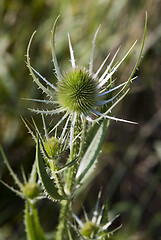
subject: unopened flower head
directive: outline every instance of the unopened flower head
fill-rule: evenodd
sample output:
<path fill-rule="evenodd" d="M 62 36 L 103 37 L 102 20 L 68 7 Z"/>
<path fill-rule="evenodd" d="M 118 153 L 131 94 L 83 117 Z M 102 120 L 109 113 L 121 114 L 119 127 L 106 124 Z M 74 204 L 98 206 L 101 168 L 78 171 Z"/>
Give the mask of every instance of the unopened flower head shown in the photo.
<path fill-rule="evenodd" d="M 29 182 L 25 184 L 23 188 L 23 190 L 27 196 L 31 199 L 35 198 L 40 194 L 41 190 L 40 186 L 36 183 L 35 182 L 31 183 Z"/>
<path fill-rule="evenodd" d="M 85 222 L 78 218 L 78 217 L 73 211 L 72 213 L 75 220 L 77 224 L 76 225 L 72 225 L 73 229 L 77 232 L 77 234 L 81 236 L 81 239 L 94 240 L 99 240 L 110 238 L 115 232 L 121 228 L 121 225 L 117 227 L 112 230 L 109 230 L 109 226 L 110 228 L 112 224 L 119 216 L 120 215 L 115 216 L 111 221 L 106 220 L 108 219 L 108 214 L 107 207 L 104 206 L 106 205 L 103 205 L 100 210 L 99 206 L 101 195 L 101 190 L 98 195 L 98 200 L 97 198 L 96 206 L 94 210 L 92 218 L 89 218 L 85 210 L 84 211 Z M 107 213 L 107 217 L 106 215 Z M 104 218 L 105 216 L 105 220 Z"/>
<path fill-rule="evenodd" d="M 93 78 L 91 74 L 85 69 L 81 68 L 74 68 L 69 72 L 64 75 L 57 88 L 57 98 L 58 102 L 62 108 L 70 113 L 74 113 L 75 112 L 79 114 L 83 114 L 86 115 L 90 113 L 96 102 L 96 98 L 97 98 L 99 92 L 97 86 L 97 79 Z"/>
<path fill-rule="evenodd" d="M 59 143 L 58 139 L 56 139 L 56 138 L 52 136 L 52 137 L 48 139 L 44 142 L 44 146 L 47 153 L 50 158 L 54 157 L 56 155 L 58 151 Z"/>
<path fill-rule="evenodd" d="M 110 119 L 118 121 L 133 123 L 129 121 L 117 118 L 111 116 L 111 110 L 115 107 L 117 103 L 121 101 L 124 96 L 128 93 L 129 89 L 128 87 L 130 82 L 134 79 L 133 77 L 141 56 L 143 48 L 144 40 L 143 42 L 140 54 L 137 62 L 132 72 L 127 81 L 115 86 L 114 85 L 113 75 L 118 69 L 121 64 L 127 57 L 130 52 L 135 45 L 137 41 L 136 41 L 125 55 L 117 64 L 113 65 L 115 59 L 118 53 L 119 49 L 116 52 L 112 59 L 107 65 L 104 72 L 100 74 L 103 70 L 104 65 L 105 66 L 110 54 L 107 56 L 101 65 L 95 73 L 93 72 L 94 54 L 95 45 L 96 37 L 100 27 L 97 30 L 95 34 L 92 42 L 92 46 L 91 57 L 88 69 L 80 66 L 77 66 L 75 60 L 74 53 L 69 34 L 68 35 L 69 46 L 71 61 L 72 66 L 70 70 L 65 73 L 61 73 L 58 63 L 56 55 L 55 42 L 55 33 L 56 25 L 58 18 L 57 18 L 54 24 L 52 32 L 52 54 L 55 71 L 57 79 L 57 84 L 55 86 L 47 80 L 38 72 L 32 67 L 31 67 L 29 55 L 29 51 L 32 39 L 35 33 L 33 33 L 28 46 L 27 53 L 27 61 L 28 67 L 33 78 L 36 83 L 47 95 L 51 99 L 45 100 L 29 99 L 35 101 L 53 104 L 53 110 L 40 110 L 32 109 L 35 113 L 51 114 L 51 115 L 63 112 L 64 114 L 60 121 L 56 125 L 53 130 L 63 121 L 67 118 L 67 122 L 72 119 L 75 119 L 77 115 L 81 116 L 82 120 L 84 118 L 91 122 L 97 122 L 102 119 Z M 47 86 L 43 85 L 37 77 L 38 75 L 41 79 Z"/>

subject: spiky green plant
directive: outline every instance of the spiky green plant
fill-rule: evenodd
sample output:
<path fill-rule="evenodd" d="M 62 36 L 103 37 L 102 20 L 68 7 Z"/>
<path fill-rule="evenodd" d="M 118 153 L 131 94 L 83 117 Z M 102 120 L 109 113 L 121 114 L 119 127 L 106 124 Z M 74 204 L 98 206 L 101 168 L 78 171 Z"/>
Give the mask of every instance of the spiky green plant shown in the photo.
<path fill-rule="evenodd" d="M 65 73 L 61 73 L 56 56 L 55 41 L 55 33 L 57 18 L 52 29 L 52 58 L 57 79 L 57 83 L 55 86 L 47 80 L 31 66 L 29 52 L 34 33 L 31 38 L 27 50 L 27 65 L 34 81 L 42 91 L 50 99 L 29 99 L 38 102 L 43 102 L 47 104 L 51 104 L 52 110 L 39 110 L 31 109 L 33 112 L 42 114 L 42 119 L 44 134 L 39 130 L 34 120 L 32 125 L 26 120 L 22 119 L 34 140 L 36 145 L 36 150 L 35 159 L 30 177 L 28 182 L 23 172 L 24 181 L 23 185 L 13 172 L 4 154 L 2 148 L 1 150 L 5 163 L 20 190 L 15 189 L 2 182 L 4 184 L 20 196 L 25 199 L 26 204 L 25 213 L 25 221 L 27 236 L 27 240 L 46 239 L 39 223 L 36 207 L 36 202 L 42 198 L 48 198 L 54 202 L 59 200 L 61 207 L 58 226 L 56 232 L 53 237 L 55 240 L 78 239 L 107 239 L 110 235 L 108 228 L 111 222 L 102 222 L 103 210 L 98 215 L 98 206 L 100 195 L 99 196 L 93 218 L 90 221 L 87 217 L 85 224 L 72 212 L 72 203 L 83 185 L 84 185 L 95 169 L 99 154 L 101 150 L 104 138 L 108 129 L 110 120 L 114 120 L 129 123 L 135 123 L 130 121 L 117 118 L 111 116 L 112 109 L 125 97 L 129 90 L 129 84 L 137 77 L 133 77 L 142 55 L 145 39 L 147 20 L 147 15 L 146 17 L 144 34 L 140 53 L 138 59 L 131 74 L 125 82 L 114 87 L 115 80 L 113 80 L 113 76 L 121 64 L 126 59 L 136 43 L 136 41 L 121 60 L 114 65 L 114 61 L 119 51 L 117 51 L 110 62 L 106 67 L 103 73 L 101 74 L 109 57 L 109 54 L 95 73 L 93 71 L 95 42 L 100 26 L 96 32 L 92 44 L 92 50 L 90 62 L 88 68 L 76 65 L 74 54 L 69 34 L 68 37 L 72 68 Z M 46 124 L 44 115 L 53 115 L 62 113 L 61 119 L 49 130 Z M 64 126 L 60 134 L 57 131 L 57 127 L 64 122 Z M 72 222 L 72 215 L 79 225 L 75 227 Z M 66 157 L 64 162 L 64 153 Z"/>

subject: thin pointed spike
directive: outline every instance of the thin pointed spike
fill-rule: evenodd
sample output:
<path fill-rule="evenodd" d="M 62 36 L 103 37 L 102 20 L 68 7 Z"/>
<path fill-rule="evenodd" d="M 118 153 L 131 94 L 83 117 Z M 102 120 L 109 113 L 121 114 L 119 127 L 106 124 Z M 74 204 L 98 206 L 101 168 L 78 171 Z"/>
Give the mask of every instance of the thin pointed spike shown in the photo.
<path fill-rule="evenodd" d="M 0 151 L 1 153 L 6 166 L 7 166 L 8 169 L 11 175 L 15 182 L 19 187 L 21 189 L 23 189 L 23 185 L 19 180 L 17 176 L 13 171 L 10 165 L 4 152 L 0 144 Z"/>
<path fill-rule="evenodd" d="M 67 112 L 56 125 L 52 128 L 48 134 L 50 135 L 62 122 L 66 119 L 69 114 Z"/>
<path fill-rule="evenodd" d="M 89 219 L 86 211 L 85 210 L 84 206 L 82 206 L 83 211 L 86 223 L 87 222 L 89 222 Z"/>
<path fill-rule="evenodd" d="M 75 62 L 74 53 L 71 42 L 69 32 L 68 34 L 69 48 L 70 50 L 71 62 L 73 68 L 75 68 L 76 67 Z"/>
<path fill-rule="evenodd" d="M 82 133 L 82 131 L 80 132 L 79 133 L 73 140 L 72 143 L 74 143 L 74 142 Z"/>
<path fill-rule="evenodd" d="M 22 100 L 25 100 L 30 101 L 43 103 L 50 104 L 50 103 L 53 104 L 58 104 L 58 102 L 57 101 L 47 100 L 34 99 L 28 98 L 22 98 Z"/>
<path fill-rule="evenodd" d="M 114 117 L 108 116 L 107 114 L 106 118 L 113 120 L 127 123 L 132 124 L 137 124 L 139 123 L 135 122 L 127 120 L 121 119 Z"/>
<path fill-rule="evenodd" d="M 108 91 L 103 92 L 97 96 L 99 96 L 99 97 L 107 94 L 114 91 L 123 86 L 127 84 L 127 81 L 113 88 L 108 90 Z M 137 76 L 132 79 L 130 80 L 132 81 L 138 78 L 138 76 Z"/>
<path fill-rule="evenodd" d="M 114 91 L 118 89 L 126 84 L 126 83 L 127 82 L 123 83 L 111 89 L 109 89 L 109 90 L 102 93 L 98 95 L 98 97 L 103 96 Z M 106 101 L 105 100 L 105 102 L 106 102 Z"/>
<path fill-rule="evenodd" d="M 76 116 L 77 116 L 75 112 L 72 116 L 71 124 L 70 137 L 70 151 L 72 151 L 73 140 L 74 136 L 74 129 L 76 120 Z"/>
<path fill-rule="evenodd" d="M 61 81 L 62 77 L 60 72 L 57 60 L 55 46 L 55 35 L 56 25 L 58 20 L 60 16 L 60 14 L 56 19 L 53 26 L 52 30 L 51 34 L 52 32 L 51 36 L 52 52 L 52 56 L 53 60 L 52 58 L 54 64 L 55 70 L 59 81 Z"/>
<path fill-rule="evenodd" d="M 102 192 L 100 189 L 98 196 L 96 204 L 95 210 L 93 214 L 92 222 L 95 223 L 97 222 L 98 212 L 100 200 Z"/>
<path fill-rule="evenodd" d="M 48 140 L 49 138 L 47 131 L 45 120 L 44 116 L 45 115 L 41 114 L 42 117 L 43 127 L 45 134 L 46 139 Z"/>
<path fill-rule="evenodd" d="M 25 126 L 28 130 L 35 142 L 36 142 L 36 136 L 33 132 L 29 126 L 29 124 L 32 125 L 28 122 L 27 124 L 27 120 L 25 120 L 22 116 L 21 118 Z"/>
<path fill-rule="evenodd" d="M 127 81 L 127 83 L 124 87 L 125 89 L 126 87 L 130 81 L 131 81 L 134 74 L 135 74 L 135 70 L 136 71 L 142 57 L 142 55 L 145 43 L 146 32 L 147 28 L 147 12 L 144 14 L 146 14 L 145 19 L 145 23 L 143 37 L 142 43 L 139 56 L 132 72 L 130 76 Z"/>
<path fill-rule="evenodd" d="M 39 130 L 33 117 L 32 116 L 32 121 L 34 125 L 36 132 L 39 137 L 39 138 L 43 143 L 43 139 Z"/>
<path fill-rule="evenodd" d="M 24 182 L 25 185 L 27 183 L 27 179 L 25 174 L 23 166 L 21 166 L 21 171 Z"/>
<path fill-rule="evenodd" d="M 121 215 L 116 215 L 113 219 L 105 224 L 102 228 L 103 230 L 107 230 L 108 227 Z"/>
<path fill-rule="evenodd" d="M 101 209 L 101 211 L 98 217 L 96 224 L 99 225 L 100 225 L 103 215 L 105 207 L 105 205 L 103 205 Z"/>
<path fill-rule="evenodd" d="M 94 78 L 96 78 L 102 69 L 104 65 L 108 59 L 110 55 L 110 52 L 103 62 L 97 71 L 94 75 Z"/>
<path fill-rule="evenodd" d="M 56 90 L 56 87 L 48 81 L 38 72 L 32 67 L 31 67 L 34 72 L 48 85 L 55 90 Z"/>
<path fill-rule="evenodd" d="M 107 67 L 105 71 L 102 75 L 99 80 L 100 83 L 108 73 L 117 55 L 120 49 L 120 46 L 117 50 L 110 63 Z"/>
<path fill-rule="evenodd" d="M 127 89 L 125 93 L 122 95 L 121 95 L 119 99 L 114 103 L 113 104 L 106 112 L 101 114 L 101 116 L 93 120 L 94 119 L 92 119 L 88 116 L 86 116 L 86 119 L 91 122 L 93 123 L 96 122 L 98 123 L 99 121 L 107 117 L 106 116 L 106 115 L 111 112 L 114 107 L 126 96 L 129 91 L 129 89 Z M 95 113 L 95 110 L 91 110 L 94 111 Z"/>
<path fill-rule="evenodd" d="M 116 80 L 117 79 L 113 79 L 112 81 L 112 78 L 110 82 L 104 89 L 100 89 L 100 94 L 104 92 L 105 90 L 109 88 L 109 90 L 111 86 L 113 86 Z"/>
<path fill-rule="evenodd" d="M 6 183 L 4 181 L 0 180 L 0 181 L 2 184 L 13 192 L 17 194 L 19 196 L 23 198 L 24 198 L 22 193 L 19 191 L 10 186 Z"/>
<path fill-rule="evenodd" d="M 83 222 L 78 218 L 76 214 L 72 211 L 72 214 L 74 218 L 80 227 L 83 228 Z"/>
<path fill-rule="evenodd" d="M 112 111 L 113 108 L 125 97 L 128 93 L 130 89 L 127 89 L 125 93 L 122 95 L 121 95 L 119 99 L 114 103 L 113 104 L 103 115 L 103 118 L 105 116 Z M 99 120 L 99 118 L 97 119 L 98 121 L 102 119 L 102 116 Z"/>
<path fill-rule="evenodd" d="M 96 104 L 97 106 L 104 105 L 116 99 L 123 91 L 122 88 L 120 91 L 111 98 L 107 100 L 101 101 L 97 101 Z"/>
<path fill-rule="evenodd" d="M 47 114 L 52 115 L 62 112 L 62 111 L 58 109 L 54 110 L 42 110 L 36 109 L 38 110 L 34 109 L 28 108 L 29 110 L 38 114 L 45 114 L 49 115 Z"/>
<path fill-rule="evenodd" d="M 121 60 L 114 68 L 104 79 L 103 78 L 99 85 L 99 88 L 103 86 L 111 77 L 117 70 L 123 61 L 124 61 L 131 51 L 136 44 L 137 43 L 137 39 L 132 46 Z"/>
<path fill-rule="evenodd" d="M 107 118 L 113 120 L 127 123 L 133 124 L 137 124 L 139 123 L 127 120 L 121 119 L 107 115 L 103 118 Z M 93 110 L 94 112 L 95 113 L 100 116 L 102 116 L 102 113 L 101 113 L 97 111 Z"/>
<path fill-rule="evenodd" d="M 30 59 L 29 54 L 31 43 L 36 32 L 36 30 L 32 35 L 29 42 L 27 49 L 27 56 L 26 54 L 27 60 L 27 66 L 29 69 L 31 75 L 36 84 L 40 87 L 42 91 L 46 93 L 47 95 L 51 96 L 52 93 L 45 87 L 43 86 L 45 85 L 41 84 L 37 77 L 35 75 L 33 71 L 30 63 Z"/>
<path fill-rule="evenodd" d="M 96 31 L 96 32 L 94 36 L 94 38 L 92 42 L 92 53 L 90 62 L 89 69 L 90 74 L 94 73 L 93 72 L 93 65 L 94 57 L 95 43 L 98 32 L 101 26 L 101 24 Z"/>
<path fill-rule="evenodd" d="M 69 116 L 66 122 L 64 127 L 60 138 L 63 140 L 65 133 L 67 129 L 70 118 L 70 116 Z"/>
<path fill-rule="evenodd" d="M 37 163 L 36 160 L 33 164 L 29 179 L 30 184 L 31 183 L 35 183 L 36 182 L 37 174 Z"/>
<path fill-rule="evenodd" d="M 123 92 L 124 90 L 132 79 L 137 68 L 139 64 L 140 60 L 141 59 L 144 47 L 146 34 L 147 26 L 147 13 L 146 11 L 145 22 L 144 30 L 142 43 L 139 56 L 137 61 L 131 74 L 126 83 L 122 89 Z M 120 65 L 125 59 L 132 49 L 136 43 L 138 41 L 135 41 L 135 42 L 124 57 L 117 65 L 107 77 L 105 81 L 106 83 L 109 78 L 110 78 Z M 101 83 L 100 87 L 104 85 L 104 83 Z"/>

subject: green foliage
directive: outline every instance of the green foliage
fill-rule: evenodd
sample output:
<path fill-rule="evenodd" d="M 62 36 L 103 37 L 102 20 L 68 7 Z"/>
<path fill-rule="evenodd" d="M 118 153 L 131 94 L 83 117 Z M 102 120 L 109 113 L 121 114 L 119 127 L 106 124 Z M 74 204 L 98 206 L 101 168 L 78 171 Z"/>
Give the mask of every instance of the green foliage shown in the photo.
<path fill-rule="evenodd" d="M 43 233 L 41 226 L 40 227 L 37 211 L 34 207 L 35 206 L 30 207 L 32 206 L 28 207 L 30 206 L 26 203 L 25 208 L 25 216 L 24 218 L 26 230 L 27 236 L 27 240 L 46 240 L 46 239 Z"/>
<path fill-rule="evenodd" d="M 52 137 L 50 138 L 44 142 L 44 147 L 49 157 L 52 158 L 56 155 L 58 151 L 59 143 L 58 139 L 54 138 L 56 137 Z"/>
<path fill-rule="evenodd" d="M 83 236 L 89 238 L 90 238 L 91 235 L 96 236 L 94 235 L 98 232 L 99 228 L 97 225 L 91 222 L 87 222 L 87 224 L 86 222 L 81 230 L 82 237 Z"/>
<path fill-rule="evenodd" d="M 96 60 L 93 68 L 97 70 L 110 48 L 111 56 L 120 43 L 124 47 L 128 46 L 135 38 L 140 39 L 144 14 L 145 10 L 148 10 L 149 20 L 148 35 L 144 52 L 144 59 L 140 66 L 139 79 L 133 86 L 134 96 L 127 95 L 126 99 L 117 108 L 115 114 L 119 114 L 123 117 L 128 116 L 142 123 L 137 127 L 115 124 L 111 124 L 108 138 L 109 142 L 104 145 L 101 156 L 96 166 L 97 159 L 91 157 L 84 165 L 87 170 L 91 163 L 93 174 L 100 174 L 94 182 L 94 187 L 87 187 L 88 196 L 84 203 L 87 207 L 87 213 L 93 202 L 93 196 L 100 186 L 105 184 L 104 193 L 108 193 L 109 201 L 112 206 L 108 207 L 109 215 L 113 216 L 120 212 L 123 225 L 122 230 L 109 239 L 128 239 L 135 238 L 143 240 L 148 238 L 157 239 L 160 234 L 160 210 L 159 205 L 160 172 L 158 159 L 160 159 L 159 142 L 155 141 L 159 136 L 157 128 L 160 122 L 160 116 L 159 112 L 148 122 L 151 117 L 160 107 L 159 59 L 160 47 L 158 39 L 160 39 L 160 24 L 158 20 L 160 16 L 159 2 L 154 4 L 152 0 L 132 1 L 94 1 L 90 0 L 82 2 L 74 1 L 19 1 L 1 0 L 0 5 L 0 33 L 1 37 L 0 44 L 0 103 L 0 138 L 9 159 L 9 162 L 1 149 L 3 160 L 19 190 L 11 187 L 10 178 L 3 164 L 1 164 L 0 176 L 5 179 L 2 183 L 19 196 L 27 201 L 26 216 L 29 220 L 28 224 L 29 232 L 34 240 L 35 222 L 31 206 L 32 201 L 36 202 L 42 197 L 47 197 L 43 192 L 33 198 L 24 192 L 24 186 L 30 184 L 36 184 L 39 188 L 42 183 L 46 177 L 42 181 L 37 172 L 37 160 L 33 165 L 27 181 L 23 170 L 22 172 L 24 183 L 19 182 L 19 165 L 23 164 L 27 176 L 32 164 L 33 152 L 30 150 L 34 147 L 16 115 L 22 114 L 26 120 L 30 114 L 27 110 L 26 103 L 20 98 L 26 96 L 31 99 L 40 97 L 40 91 L 32 86 L 24 63 L 24 56 L 29 37 L 36 28 L 38 30 L 30 54 L 32 58 L 32 64 L 54 85 L 56 80 L 50 62 L 51 54 L 48 34 L 49 34 L 55 17 L 59 14 L 61 15 L 58 26 L 58 36 L 54 36 L 56 21 L 52 33 L 52 45 L 57 48 L 51 48 L 58 54 L 53 54 L 58 79 L 60 75 L 58 61 L 64 76 L 69 65 L 67 54 L 67 46 L 66 31 L 70 31 L 76 57 L 79 56 L 79 62 L 84 67 L 91 55 L 89 43 L 101 22 L 100 34 L 97 40 Z M 42 135 L 40 146 L 43 146 L 40 153 L 43 167 L 45 167 L 47 178 L 52 178 L 52 185 L 61 196 L 63 192 L 55 179 L 57 174 L 62 181 L 63 190 L 66 191 L 65 175 L 73 167 L 79 168 L 79 164 L 87 152 L 94 137 L 98 148 L 100 141 L 96 138 L 100 124 L 95 123 L 90 129 L 87 123 L 84 140 L 80 155 L 72 159 L 68 159 L 70 149 L 69 136 L 66 131 L 66 146 L 59 156 L 58 166 L 54 165 L 51 172 L 49 161 L 55 164 L 50 158 L 49 150 L 46 155 L 43 148 L 47 137 Z M 16 200 L 5 191 L 1 191 L 0 205 L 1 217 L 0 222 L 1 226 L 0 239 L 24 239 L 19 213 L 12 211 L 17 204 Z M 134 53 L 128 56 L 128 67 L 124 64 L 117 72 L 117 81 L 123 81 L 127 76 L 138 55 Z M 54 207 L 54 214 L 46 218 L 48 203 L 43 201 L 43 212 L 41 208 L 42 222 L 45 218 L 45 228 L 49 231 L 54 224 L 56 216 Z M 72 218 L 70 218 L 71 223 L 62 221 L 62 226 L 66 223 L 69 227 L 65 233 L 66 239 L 81 239 L 78 231 L 74 236 L 72 225 Z M 42 80 L 32 68 L 28 57 L 28 67 L 35 81 L 41 86 Z M 84 185 L 90 174 L 89 170 L 88 175 L 83 167 L 82 181 Z M 72 199 L 78 215 L 81 203 L 76 199 Z M 40 121 L 38 116 L 33 116 L 39 130 Z M 60 127 L 56 128 L 57 134 L 50 136 L 58 137 L 63 121 Z M 27 106 L 37 108 L 37 103 L 31 102 Z M 57 114 L 52 119 L 54 124 L 59 121 Z M 44 85 L 44 89 L 48 95 L 50 86 Z M 87 191 L 83 191 L 79 197 L 83 200 Z M 48 116 L 47 127 L 51 130 L 50 118 Z M 36 140 L 37 130 L 34 130 L 32 137 Z M 71 118 L 65 119 L 69 121 L 68 129 L 70 133 Z M 114 217 L 105 218 L 104 224 Z M 10 160 L 16 174 L 16 176 L 9 164 Z M 67 211 L 61 216 L 66 220 Z M 56 232 L 50 232 L 51 240 Z M 41 108 L 47 108 L 41 101 Z M 41 235 L 35 239 L 45 239 Z M 50 98 L 48 107 L 53 104 Z M 147 125 L 144 129 L 143 123 L 147 121 Z M 137 70 L 135 66 L 132 76 Z M 80 131 L 79 139 L 83 137 Z M 143 44 L 139 59 L 142 55 Z M 105 240 L 109 236 L 102 236 Z M 61 207 L 63 201 L 59 200 Z M 76 180 L 74 187 L 78 184 Z M 116 82 L 113 78 L 112 83 Z M 55 95 L 53 90 L 53 99 Z M 99 173 L 103 168 L 103 172 Z"/>
<path fill-rule="evenodd" d="M 101 151 L 102 145 L 107 132 L 107 130 L 109 126 L 109 120 L 103 120 L 103 121 L 100 125 L 93 125 L 93 127 L 91 127 L 87 136 L 87 140 L 89 143 L 88 147 L 85 152 L 83 156 L 80 164 L 78 170 L 76 177 L 78 186 L 80 183 L 80 185 L 84 184 L 91 175 L 96 167 L 96 162 L 97 164 L 98 157 Z"/>
<path fill-rule="evenodd" d="M 53 201 L 58 200 L 62 200 L 67 198 L 67 196 L 62 196 L 58 193 L 58 189 L 56 187 L 54 183 L 50 178 L 46 171 L 46 167 L 45 166 L 44 161 L 41 155 L 40 148 L 39 140 L 37 140 L 36 153 L 36 157 L 37 165 L 39 176 L 43 185 L 44 189 L 48 195 Z"/>
<path fill-rule="evenodd" d="M 29 183 L 31 182 L 27 183 L 24 185 L 23 190 L 27 196 L 31 199 L 33 199 L 37 197 L 40 193 L 41 191 L 40 186 L 35 183 Z"/>

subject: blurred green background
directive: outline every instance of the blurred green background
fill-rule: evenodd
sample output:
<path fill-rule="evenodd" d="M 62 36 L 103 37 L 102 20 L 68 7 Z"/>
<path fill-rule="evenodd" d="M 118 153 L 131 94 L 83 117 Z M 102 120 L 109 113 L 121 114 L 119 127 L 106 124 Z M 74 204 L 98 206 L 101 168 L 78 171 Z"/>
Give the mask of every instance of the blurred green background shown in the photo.
<path fill-rule="evenodd" d="M 41 92 L 32 81 L 25 63 L 26 59 L 25 54 L 32 32 L 38 30 L 31 47 L 31 64 L 52 83 L 56 81 L 51 60 L 51 51 L 50 36 L 53 23 L 56 17 L 60 14 L 56 35 L 56 48 L 58 60 L 62 71 L 66 71 L 70 67 L 67 35 L 69 31 L 75 53 L 76 63 L 88 67 L 91 51 L 91 43 L 96 30 L 101 23 L 101 28 L 97 37 L 94 67 L 95 71 L 109 52 L 113 54 L 121 44 L 121 50 L 117 59 L 120 59 L 137 38 L 137 45 L 115 76 L 118 82 L 126 81 L 136 61 L 141 43 L 144 28 L 145 12 L 148 11 L 148 28 L 143 58 L 136 73 L 138 79 L 132 84 L 130 93 L 114 110 L 114 116 L 138 122 L 138 125 L 134 125 L 112 122 L 106 138 L 95 175 L 84 192 L 80 197 L 80 202 L 75 205 L 79 215 L 79 204 L 83 203 L 89 213 L 94 206 L 100 186 L 103 187 L 102 205 L 108 197 L 109 205 L 109 215 L 120 213 L 120 221 L 123 225 L 121 230 L 111 239 L 120 240 L 124 239 L 133 240 L 161 240 L 161 112 L 161 23 L 160 19 L 161 13 L 161 0 L 83 0 L 79 1 L 75 0 L 0 0 L 0 142 L 15 172 L 21 178 L 20 169 L 22 164 L 27 174 L 29 172 L 34 158 L 34 143 L 23 124 L 20 115 L 30 120 L 31 112 L 26 108 L 33 107 L 34 103 L 22 100 L 22 98 L 41 98 Z M 8 240 L 25 239 L 23 219 L 24 202 L 0 184 L 0 240 Z M 53 230 L 57 224 L 58 206 L 54 207 L 50 201 L 44 200 L 39 203 L 40 220 L 43 227 L 46 232 Z M 4 165 L 0 155 L 0 177 L 12 186 L 13 182 Z M 39 122 L 39 116 L 32 114 L 37 122 Z"/>

